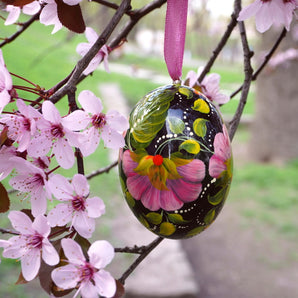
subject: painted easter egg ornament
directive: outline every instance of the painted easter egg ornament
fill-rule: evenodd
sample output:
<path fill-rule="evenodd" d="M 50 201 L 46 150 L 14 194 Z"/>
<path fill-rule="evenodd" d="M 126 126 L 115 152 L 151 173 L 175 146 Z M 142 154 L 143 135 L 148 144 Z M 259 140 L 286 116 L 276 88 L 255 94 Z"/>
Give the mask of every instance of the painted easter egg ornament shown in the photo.
<path fill-rule="evenodd" d="M 130 127 L 125 135 L 126 145 L 120 152 L 119 167 L 120 177 L 123 193 L 130 208 L 141 223 L 152 232 L 163 237 L 177 239 L 192 237 L 206 229 L 215 219 L 221 210 L 228 194 L 232 178 L 233 161 L 231 147 L 227 131 L 220 114 L 212 103 L 201 93 L 194 89 L 176 84 L 157 88 L 145 96 L 139 102 L 130 114 Z"/>

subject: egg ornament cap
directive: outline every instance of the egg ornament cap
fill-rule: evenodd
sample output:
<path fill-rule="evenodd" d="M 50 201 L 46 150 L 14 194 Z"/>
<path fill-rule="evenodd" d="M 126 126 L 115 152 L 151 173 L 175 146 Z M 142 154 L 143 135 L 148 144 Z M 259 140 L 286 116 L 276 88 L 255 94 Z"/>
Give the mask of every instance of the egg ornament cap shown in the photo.
<path fill-rule="evenodd" d="M 178 84 L 174 84 L 157 88 L 142 98 L 130 114 L 130 127 L 127 131 L 125 139 L 127 145 L 120 151 L 119 164 L 120 181 L 125 198 L 130 208 L 141 223 L 152 232 L 165 238 L 179 239 L 191 237 L 205 230 L 215 219 L 221 210 L 228 194 L 232 178 L 233 159 L 231 147 L 226 127 L 217 109 L 203 94 L 192 88 Z"/>

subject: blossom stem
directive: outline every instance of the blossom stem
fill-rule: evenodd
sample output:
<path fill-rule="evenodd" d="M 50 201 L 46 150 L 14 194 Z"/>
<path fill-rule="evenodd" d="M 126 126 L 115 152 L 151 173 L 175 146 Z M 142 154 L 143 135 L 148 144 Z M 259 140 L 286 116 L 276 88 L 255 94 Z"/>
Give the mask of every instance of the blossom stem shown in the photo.
<path fill-rule="evenodd" d="M 19 235 L 20 233 L 13 231 L 12 231 L 8 229 L 0 228 L 0 233 L 5 234 Z"/>
<path fill-rule="evenodd" d="M 46 176 L 48 176 L 56 170 L 60 168 L 59 164 L 58 166 L 57 166 L 48 172 L 44 174 L 46 174 Z"/>
<path fill-rule="evenodd" d="M 29 80 L 24 78 L 24 77 L 18 75 L 11 72 L 10 73 L 11 75 L 23 80 L 37 88 L 39 86 L 35 84 Z"/>
<path fill-rule="evenodd" d="M 85 176 L 87 177 L 85 178 L 90 179 L 104 173 L 108 173 L 113 167 L 117 166 L 118 162 L 119 161 L 116 161 L 114 162 L 108 166 L 97 170 L 92 172 L 88 175 Z"/>
<path fill-rule="evenodd" d="M 152 250 L 158 246 L 164 239 L 163 237 L 157 237 L 157 238 L 148 245 L 147 245 L 142 253 L 132 264 L 123 274 L 119 280 L 119 282 L 123 284 L 124 285 L 127 278 L 136 268 L 149 254 Z"/>

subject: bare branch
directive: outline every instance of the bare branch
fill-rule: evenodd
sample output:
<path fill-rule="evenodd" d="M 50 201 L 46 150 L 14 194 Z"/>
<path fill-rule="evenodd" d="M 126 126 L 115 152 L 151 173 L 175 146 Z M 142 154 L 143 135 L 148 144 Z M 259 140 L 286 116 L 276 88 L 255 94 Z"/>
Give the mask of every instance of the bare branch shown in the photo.
<path fill-rule="evenodd" d="M 8 229 L 0 228 L 0 233 L 4 234 L 19 235 L 19 233 L 15 231 L 10 230 Z"/>
<path fill-rule="evenodd" d="M 94 171 L 88 175 L 85 176 L 87 177 L 85 178 L 90 179 L 94 177 L 104 173 L 108 173 L 113 167 L 117 166 L 118 162 L 119 161 L 115 161 L 115 162 L 108 166 L 104 168 L 102 168 L 98 170 Z"/>
<path fill-rule="evenodd" d="M 149 253 L 161 243 L 164 238 L 160 237 L 157 237 L 156 239 L 147 246 L 145 248 L 143 252 L 142 253 L 123 274 L 119 280 L 119 282 L 120 282 L 124 285 L 127 278 L 136 268 L 149 254 Z"/>
<path fill-rule="evenodd" d="M 11 43 L 13 41 L 20 35 L 32 24 L 37 20 L 39 19 L 39 17 L 41 10 L 37 13 L 38 14 L 33 15 L 28 21 L 20 24 L 21 28 L 16 32 L 12 35 L 10 37 L 6 38 L 5 39 L 1 44 L 0 42 L 0 48 L 1 48 L 7 44 Z"/>
<path fill-rule="evenodd" d="M 248 94 L 252 79 L 253 70 L 251 64 L 251 58 L 253 54 L 250 50 L 247 38 L 244 22 L 240 21 L 242 22 L 238 22 L 240 33 L 243 51 L 244 59 L 244 72 L 245 76 L 242 91 L 240 100 L 237 109 L 233 118 L 229 124 L 229 136 L 231 140 L 232 140 L 237 129 L 243 112 L 244 107 L 246 103 Z M 239 13 L 241 9 L 241 0 L 235 0 L 235 11 Z"/>
<path fill-rule="evenodd" d="M 252 81 L 255 81 L 263 69 L 267 64 L 271 58 L 281 42 L 285 37 L 287 33 L 287 30 L 284 28 L 273 46 L 269 52 L 266 55 L 263 62 L 262 63 L 257 70 L 253 73 L 252 77 Z M 232 98 L 236 95 L 242 90 L 243 86 L 242 84 L 238 89 L 231 94 L 230 98 Z"/>
<path fill-rule="evenodd" d="M 231 19 L 229 24 L 228 25 L 226 30 L 218 44 L 208 62 L 201 73 L 198 79 L 198 81 L 200 84 L 206 75 L 210 70 L 216 59 L 228 40 L 233 30 L 237 24 L 237 19 L 239 12 L 237 14 L 234 10 L 234 12 L 231 16 Z"/>

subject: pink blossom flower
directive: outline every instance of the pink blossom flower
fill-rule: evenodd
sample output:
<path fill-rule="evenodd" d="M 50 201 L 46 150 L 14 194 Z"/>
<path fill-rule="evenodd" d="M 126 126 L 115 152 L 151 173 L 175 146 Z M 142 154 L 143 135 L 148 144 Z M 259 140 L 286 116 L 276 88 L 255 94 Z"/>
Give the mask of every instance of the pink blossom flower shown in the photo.
<path fill-rule="evenodd" d="M 1 49 L 0 50 L 0 113 L 2 113 L 4 107 L 10 102 L 11 96 L 10 94 L 13 88 L 12 81 L 10 74 L 7 69 L 5 65 Z"/>
<path fill-rule="evenodd" d="M 23 13 L 29 15 L 33 15 L 37 13 L 40 9 L 40 5 L 38 1 L 35 1 L 23 6 L 22 9 L 19 7 L 11 5 L 7 5 L 6 7 L 6 11 L 10 12 L 9 13 L 4 24 L 6 25 L 10 25 L 16 23 L 19 18 L 21 11 L 23 11 Z"/>
<path fill-rule="evenodd" d="M 14 229 L 20 233 L 20 235 L 11 237 L 5 245 L 3 253 L 3 257 L 15 259 L 20 259 L 21 263 L 23 277 L 28 281 L 34 279 L 39 270 L 42 256 L 43 261 L 49 265 L 55 265 L 59 262 L 59 258 L 58 254 L 48 239 L 50 232 L 50 227 L 45 216 L 40 215 L 32 222 L 30 218 L 25 213 L 18 211 L 11 211 L 8 216 Z"/>
<path fill-rule="evenodd" d="M 5 123 L 8 127 L 8 137 L 17 142 L 19 145 L 17 150 L 21 152 L 25 151 L 28 147 L 32 137 L 33 137 L 36 132 L 37 127 L 36 126 L 36 122 L 42 120 L 42 116 L 37 110 L 32 107 L 25 104 L 23 100 L 19 99 L 17 101 L 17 106 L 19 111 L 15 114 L 7 115 L 2 118 L 1 122 Z"/>
<path fill-rule="evenodd" d="M 104 63 L 104 67 L 107 72 L 109 72 L 108 61 L 108 56 L 109 52 L 108 48 L 105 44 L 99 51 L 96 55 L 91 61 L 82 74 L 87 75 L 94 71 L 103 60 Z M 92 28 L 88 27 L 87 26 L 85 33 L 85 35 L 88 41 L 88 43 L 81 43 L 77 46 L 76 51 L 82 56 L 84 56 L 90 49 L 96 41 L 98 39 L 98 35 L 97 34 Z"/>
<path fill-rule="evenodd" d="M 287 30 L 289 30 L 291 21 L 292 21 L 294 10 L 297 8 L 298 2 L 297 0 L 257 0 L 246 7 L 242 9 L 237 20 L 242 21 L 255 15 L 255 19 L 256 25 L 257 30 L 262 33 L 266 31 L 273 25 L 280 25 L 278 24 L 284 25 Z"/>
<path fill-rule="evenodd" d="M 56 33 L 58 31 L 63 27 L 62 24 L 59 19 L 57 12 L 57 5 L 55 1 L 56 0 L 44 0 L 43 2 L 47 3 L 46 4 L 44 8 L 42 10 L 39 18 L 40 22 L 46 26 L 50 25 L 54 25 L 54 30 L 53 28 L 52 34 Z"/>
<path fill-rule="evenodd" d="M 67 128 L 63 124 L 63 120 L 60 115 L 53 103 L 49 101 L 45 101 L 42 106 L 42 110 L 43 118 L 48 121 L 40 121 L 38 124 L 38 128 L 40 129 L 40 133 L 36 134 L 29 145 L 27 150 L 29 155 L 33 157 L 38 157 L 45 156 L 51 148 L 55 155 L 56 159 L 60 166 L 66 169 L 71 168 L 75 160 L 74 155 L 72 147 L 78 145 L 78 135 Z"/>
<path fill-rule="evenodd" d="M 224 171 L 227 171 L 230 178 L 232 175 L 232 155 L 230 143 L 228 133 L 224 125 L 223 127 L 223 132 L 221 133 L 217 133 L 214 139 L 214 155 L 210 158 L 209 163 L 209 173 L 211 177 L 218 178 L 221 176 Z"/>
<path fill-rule="evenodd" d="M 116 291 L 116 284 L 114 279 L 109 272 L 102 269 L 111 262 L 114 256 L 114 250 L 111 244 L 104 240 L 95 241 L 88 249 L 88 262 L 85 258 L 80 246 L 72 239 L 62 239 L 61 243 L 64 253 L 68 260 L 69 264 L 55 269 L 52 272 L 51 276 L 53 281 L 59 288 L 66 289 L 71 289 L 79 286 L 75 297 L 80 293 L 83 298 L 99 297 L 98 295 L 105 297 L 113 297 Z"/>
<path fill-rule="evenodd" d="M 173 211 L 181 208 L 186 203 L 196 200 L 201 192 L 202 188 L 202 182 L 205 176 L 205 164 L 200 160 L 187 160 L 172 156 L 169 158 L 164 158 L 160 155 L 147 155 L 145 150 L 137 153 L 127 150 L 123 153 L 122 160 L 123 171 L 127 177 L 126 181 L 128 190 L 134 199 L 140 200 L 145 207 L 151 211 L 155 211 L 161 208 L 167 211 Z"/>
<path fill-rule="evenodd" d="M 193 71 L 189 71 L 186 77 L 186 82 L 188 79 L 188 85 L 193 88 L 196 89 L 201 92 L 210 100 L 214 103 L 220 104 L 224 104 L 228 102 L 230 100 L 229 96 L 226 95 L 220 92 L 219 84 L 220 82 L 220 75 L 216 73 L 212 73 L 205 76 L 201 83 L 197 81 L 203 69 L 201 66 L 196 73 Z"/>
<path fill-rule="evenodd" d="M 80 174 L 75 174 L 70 184 L 65 177 L 57 174 L 50 178 L 49 182 L 49 186 L 54 196 L 63 203 L 59 204 L 48 213 L 48 220 L 51 226 L 63 226 L 71 221 L 71 226 L 73 226 L 80 235 L 86 238 L 90 238 L 95 228 L 95 219 L 105 213 L 105 207 L 103 201 L 98 197 L 87 198 L 89 194 L 89 186 L 86 177 Z"/>
<path fill-rule="evenodd" d="M 128 120 L 118 112 L 114 110 L 109 110 L 106 115 L 102 113 L 102 105 L 101 100 L 94 95 L 91 91 L 85 90 L 79 94 L 78 100 L 85 111 L 79 110 L 75 111 L 66 117 L 64 120 L 66 126 L 75 130 L 80 130 L 87 127 L 84 131 L 84 135 L 82 138 L 80 148 L 83 155 L 85 156 L 89 155 L 95 151 L 101 138 L 102 138 L 106 147 L 116 149 L 125 145 L 124 138 L 122 133 L 129 128 Z"/>
<path fill-rule="evenodd" d="M 12 146 L 8 147 L 4 145 L 0 148 L 0 181 L 6 178 L 11 172 L 15 166 L 15 164 L 13 160 L 11 158 L 16 156 L 16 148 Z"/>
<path fill-rule="evenodd" d="M 10 179 L 9 184 L 14 188 L 25 194 L 25 198 L 31 197 L 31 203 L 32 213 L 35 217 L 46 212 L 47 206 L 47 198 L 50 199 L 51 197 L 51 193 L 48 187 L 48 183 L 46 175 L 43 170 L 35 166 L 29 162 L 19 157 L 15 157 L 10 159 L 15 165 L 18 175 Z"/>

